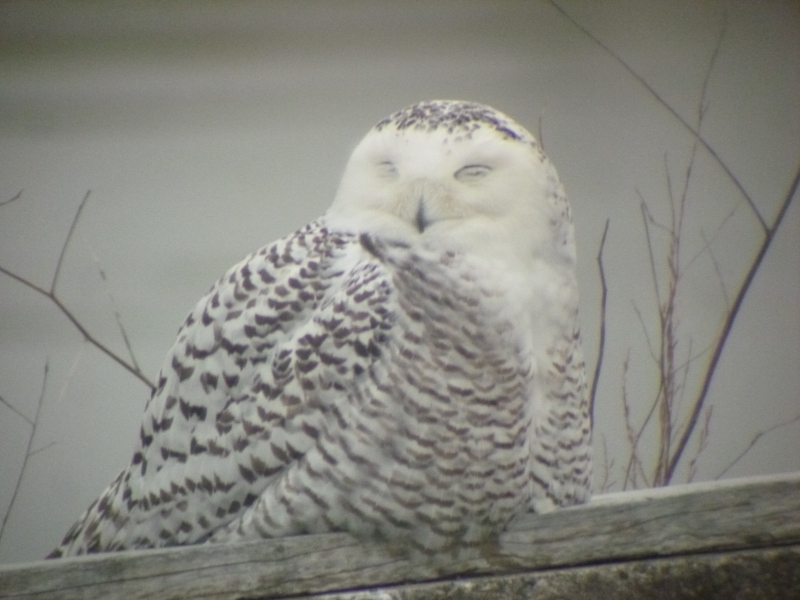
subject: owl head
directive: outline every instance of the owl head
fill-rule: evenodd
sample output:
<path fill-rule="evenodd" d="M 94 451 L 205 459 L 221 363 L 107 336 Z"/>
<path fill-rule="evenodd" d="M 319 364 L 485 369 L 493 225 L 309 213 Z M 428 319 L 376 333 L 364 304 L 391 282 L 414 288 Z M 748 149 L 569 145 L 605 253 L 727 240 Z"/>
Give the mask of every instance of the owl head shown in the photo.
<path fill-rule="evenodd" d="M 391 115 L 374 126 L 354 150 L 347 165 L 333 204 L 325 217 L 330 227 L 360 233 L 365 232 L 431 248 L 472 254 L 509 261 L 518 260 L 525 262 L 552 254 L 574 261 L 574 246 L 569 205 L 555 170 L 532 135 L 523 127 L 493 108 L 472 102 L 439 100 L 417 103 Z"/>

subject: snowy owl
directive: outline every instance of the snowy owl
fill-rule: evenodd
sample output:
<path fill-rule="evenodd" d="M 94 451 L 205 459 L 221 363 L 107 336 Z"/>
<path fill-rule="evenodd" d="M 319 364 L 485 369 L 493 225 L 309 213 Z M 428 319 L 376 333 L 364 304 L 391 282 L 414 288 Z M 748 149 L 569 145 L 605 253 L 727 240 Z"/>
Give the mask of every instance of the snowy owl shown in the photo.
<path fill-rule="evenodd" d="M 462 101 L 430 101 L 412 105 L 377 123 L 352 153 L 332 205 L 322 218 L 254 253 L 228 271 L 188 315 L 166 359 L 147 405 L 131 462 L 71 528 L 51 557 L 115 550 L 210 542 L 224 542 L 334 531 L 387 540 L 426 554 L 487 543 L 518 514 L 583 502 L 588 498 L 591 469 L 591 431 L 579 328 L 575 245 L 570 207 L 557 173 L 532 135 L 508 117 L 488 106 Z"/>

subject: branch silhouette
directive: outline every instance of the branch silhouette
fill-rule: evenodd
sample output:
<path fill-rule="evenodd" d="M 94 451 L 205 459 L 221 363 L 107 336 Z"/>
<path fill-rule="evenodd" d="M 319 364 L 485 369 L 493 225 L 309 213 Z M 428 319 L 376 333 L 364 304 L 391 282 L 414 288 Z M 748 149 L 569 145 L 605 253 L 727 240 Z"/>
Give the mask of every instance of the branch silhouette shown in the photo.
<path fill-rule="evenodd" d="M 133 362 L 128 362 L 91 334 L 85 327 L 63 303 L 58 297 L 56 290 L 62 267 L 63 262 L 75 229 L 84 208 L 91 194 L 91 189 L 85 195 L 77 210 L 60 253 L 53 278 L 48 290 L 40 286 L 0 265 L 0 272 L 47 298 L 60 310 L 87 341 L 116 362 L 150 388 L 154 387 L 153 383 L 141 370 L 135 360 L 126 334 L 117 313 L 117 322 Z M 18 198 L 22 194 L 20 193 L 11 200 Z"/>
<path fill-rule="evenodd" d="M 17 200 L 22 196 L 23 190 L 20 190 L 17 194 L 12 197 L 11 198 L 4 201 L 0 202 L 0 207 L 4 206 L 13 202 Z"/>
<path fill-rule="evenodd" d="M 623 397 L 624 415 L 631 451 L 625 474 L 624 487 L 630 482 L 634 487 L 639 476 L 647 483 L 648 478 L 643 470 L 639 446 L 644 431 L 654 414 L 658 415 L 659 437 L 657 444 L 658 457 L 651 479 L 653 485 L 668 485 L 685 455 L 688 442 L 696 431 L 717 367 L 742 304 L 796 194 L 800 177 L 799 167 L 774 219 L 768 224 L 753 198 L 713 146 L 701 134 L 704 117 L 708 108 L 707 95 L 710 79 L 720 53 L 727 29 L 727 12 L 723 12 L 723 21 L 705 75 L 697 108 L 697 126 L 693 126 L 640 74 L 616 52 L 580 23 L 555 0 L 550 0 L 551 5 L 595 44 L 609 55 L 670 114 L 694 139 L 683 182 L 683 190 L 678 198 L 674 195 L 668 165 L 665 166 L 671 218 L 670 224 L 659 223 L 653 216 L 643 197 L 639 194 L 651 272 L 658 309 L 658 334 L 660 343 L 654 346 L 638 308 L 633 305 L 644 331 L 649 351 L 659 370 L 657 395 L 640 427 L 633 427 L 626 388 L 629 360 L 625 360 L 623 371 Z M 760 227 L 764 237 L 732 302 L 729 298 L 719 265 L 711 247 L 716 236 L 734 212 L 735 208 L 728 214 L 710 240 L 701 231 L 705 246 L 684 266 L 680 258 L 681 236 L 689 186 L 693 173 L 698 145 L 707 152 L 735 186 L 750 208 Z M 680 342 L 675 312 L 678 288 L 683 272 L 704 252 L 710 256 L 725 299 L 725 311 L 722 325 L 708 349 L 693 357 L 689 338 L 689 358 L 682 363 L 675 354 Z M 681 401 L 685 395 L 690 364 L 708 351 L 712 353 L 702 377 L 702 382 L 682 425 L 678 426 Z M 664 231 L 669 237 L 669 250 L 665 259 L 669 278 L 663 291 L 659 282 L 651 227 Z M 710 408 L 706 413 L 698 450 L 690 463 L 690 478 L 696 471 L 697 458 L 708 444 L 711 413 Z M 601 359 L 603 354 L 606 289 L 603 289 L 601 312 Z M 590 404 L 593 410 L 600 367 L 595 370 Z M 743 456 L 760 438 L 762 431 L 744 451 Z M 601 280 L 604 286 L 603 262 L 599 261 Z"/>
<path fill-rule="evenodd" d="M 765 436 L 779 429 L 800 421 L 800 413 L 794 417 L 783 422 L 778 423 L 764 430 L 758 432 L 752 437 L 750 442 L 738 456 L 724 469 L 717 475 L 715 479 L 720 479 L 732 468 Z"/>
<path fill-rule="evenodd" d="M 597 260 L 601 289 L 600 326 L 597 363 L 594 371 L 590 394 L 590 417 L 593 422 L 594 417 L 594 408 L 598 385 L 603 363 L 606 339 L 606 329 L 607 297 L 608 293 L 603 260 L 603 253 L 610 222 L 607 218 L 601 239 L 596 259 Z"/>
<path fill-rule="evenodd" d="M 726 316 L 714 348 L 713 354 L 706 371 L 701 390 L 696 398 L 692 412 L 670 461 L 666 474 L 666 483 L 670 482 L 691 436 L 697 424 L 698 419 L 706 400 L 711 383 L 736 318 L 746 295 L 770 247 L 790 205 L 795 197 L 800 181 L 800 164 L 789 189 L 773 222 L 766 230 L 765 237 Z"/>
<path fill-rule="evenodd" d="M 648 82 L 614 51 L 590 31 L 582 25 L 554 0 L 550 0 L 550 4 L 555 8 L 578 29 L 588 37 L 598 46 L 606 52 L 618 63 L 663 107 L 681 124 L 683 128 L 693 135 L 726 174 L 731 181 L 738 189 L 765 231 L 769 228 L 757 207 L 753 199 L 717 152 L 704 137 L 700 134 L 699 130 L 691 126 Z M 726 31 L 726 23 L 724 23 L 718 43 L 712 56 L 711 68 L 713 66 L 719 51 L 722 39 Z M 700 116 L 705 111 L 701 103 L 700 110 Z M 704 84 L 704 89 L 708 83 L 708 75 Z"/>
<path fill-rule="evenodd" d="M 35 436 L 40 412 L 44 397 L 49 369 L 49 365 L 45 362 L 41 391 L 36 406 L 35 414 L 33 420 L 27 417 L 4 399 L 0 396 L 0 403 L 6 406 L 30 425 L 31 429 L 22 466 L 20 470 L 15 484 L 13 493 L 7 510 L 0 525 L 0 540 L 2 538 L 6 525 L 15 504 L 17 497 L 29 458 L 55 444 L 54 442 L 35 450 L 31 450 Z"/>

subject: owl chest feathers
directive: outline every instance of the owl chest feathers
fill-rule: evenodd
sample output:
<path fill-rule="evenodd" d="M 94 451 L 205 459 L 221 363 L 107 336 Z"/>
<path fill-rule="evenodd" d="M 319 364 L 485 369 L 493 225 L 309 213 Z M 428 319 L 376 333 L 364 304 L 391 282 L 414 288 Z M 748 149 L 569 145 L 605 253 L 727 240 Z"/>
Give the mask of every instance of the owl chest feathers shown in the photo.
<path fill-rule="evenodd" d="M 493 281 L 462 256 L 451 253 L 419 249 L 362 235 L 359 240 L 367 261 L 378 265 L 384 279 L 391 282 L 385 301 L 392 324 L 390 335 L 383 337 L 379 356 L 339 402 L 348 430 L 329 431 L 320 441 L 322 455 L 342 457 L 349 466 L 329 470 L 335 488 L 349 492 L 342 496 L 352 515 L 345 509 L 335 522 L 352 531 L 375 530 L 390 537 L 408 537 L 425 548 L 437 548 L 459 539 L 461 543 L 480 540 L 525 507 L 529 500 L 529 441 L 535 389 L 533 356 L 523 322 L 524 312 L 509 303 L 507 289 L 491 285 Z"/>

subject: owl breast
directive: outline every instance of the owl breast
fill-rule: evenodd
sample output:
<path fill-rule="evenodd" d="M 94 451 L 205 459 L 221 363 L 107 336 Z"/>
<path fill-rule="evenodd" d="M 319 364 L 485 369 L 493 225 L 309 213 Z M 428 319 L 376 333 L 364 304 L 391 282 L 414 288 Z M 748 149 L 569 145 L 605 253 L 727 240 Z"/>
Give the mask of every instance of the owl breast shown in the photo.
<path fill-rule="evenodd" d="M 487 285 L 492 279 L 458 255 L 425 256 L 399 251 L 399 256 L 388 258 L 393 270 L 399 316 L 396 335 L 389 360 L 376 364 L 375 375 L 386 384 L 366 404 L 391 398 L 396 428 L 383 450 L 385 488 L 375 499 L 377 503 L 387 492 L 403 519 L 413 521 L 415 541 L 428 549 L 446 545 L 480 543 L 488 536 L 502 529 L 511 517 L 526 510 L 530 498 L 528 441 L 534 389 L 531 356 L 510 311 L 505 300 L 505 290 Z"/>
<path fill-rule="evenodd" d="M 262 494 L 251 514 L 213 537 L 216 541 L 246 538 L 255 530 L 271 536 L 339 530 L 406 543 L 427 552 L 482 543 L 528 506 L 531 498 L 528 436 L 531 425 L 533 381 L 531 358 L 505 305 L 502 289 L 491 288 L 467 261 L 453 253 L 427 252 L 362 236 L 360 249 L 369 259 L 354 268 L 340 296 L 349 300 L 331 302 L 327 309 L 373 325 L 361 334 L 355 352 L 364 356 L 339 381 L 333 381 L 329 372 L 314 388 L 339 391 L 316 399 L 320 405 L 334 404 L 327 417 L 318 421 L 320 430 L 315 447 Z M 329 338 L 334 344 L 338 333 L 332 329 Z"/>

